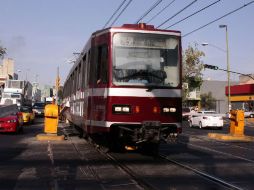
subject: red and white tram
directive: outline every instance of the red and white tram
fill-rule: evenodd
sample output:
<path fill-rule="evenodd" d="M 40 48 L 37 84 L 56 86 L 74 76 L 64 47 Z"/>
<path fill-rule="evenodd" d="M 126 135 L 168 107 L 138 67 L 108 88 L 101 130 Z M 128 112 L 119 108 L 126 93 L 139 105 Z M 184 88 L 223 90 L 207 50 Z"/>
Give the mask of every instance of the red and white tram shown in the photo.
<path fill-rule="evenodd" d="M 64 84 L 64 103 L 71 108 L 65 117 L 73 124 L 81 128 L 84 133 L 91 136 L 98 134 L 105 136 L 110 143 L 111 148 L 122 148 L 126 146 L 130 146 L 141 147 L 149 144 L 158 145 L 161 140 L 168 141 L 172 138 L 175 138 L 181 131 L 182 112 L 181 83 L 181 35 L 179 31 L 163 30 L 156 29 L 151 25 L 147 25 L 142 23 L 136 25 L 130 24 L 126 24 L 121 27 L 113 27 L 101 30 L 93 33 L 71 70 Z"/>

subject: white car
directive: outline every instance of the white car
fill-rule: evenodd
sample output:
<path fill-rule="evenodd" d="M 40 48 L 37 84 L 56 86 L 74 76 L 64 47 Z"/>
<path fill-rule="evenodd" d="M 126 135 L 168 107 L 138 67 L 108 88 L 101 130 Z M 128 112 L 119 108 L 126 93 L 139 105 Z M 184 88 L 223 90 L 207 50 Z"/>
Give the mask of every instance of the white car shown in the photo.
<path fill-rule="evenodd" d="M 250 111 L 245 111 L 244 113 L 244 117 L 249 118 L 254 118 L 254 112 Z"/>
<path fill-rule="evenodd" d="M 199 111 L 195 114 L 192 114 L 189 120 L 189 123 L 190 127 L 197 126 L 200 128 L 210 127 L 214 127 L 220 129 L 222 129 L 223 125 L 223 119 L 222 114 L 216 114 L 216 112 L 212 111 Z"/>

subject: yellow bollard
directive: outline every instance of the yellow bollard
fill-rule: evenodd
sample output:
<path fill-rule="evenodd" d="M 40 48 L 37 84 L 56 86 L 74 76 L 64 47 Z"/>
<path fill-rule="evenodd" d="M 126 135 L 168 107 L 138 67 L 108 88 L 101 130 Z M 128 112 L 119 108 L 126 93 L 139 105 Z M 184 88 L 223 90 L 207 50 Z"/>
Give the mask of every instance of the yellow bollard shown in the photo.
<path fill-rule="evenodd" d="M 244 111 L 242 110 L 234 110 L 230 111 L 230 133 L 228 134 L 209 133 L 208 134 L 209 137 L 217 140 L 232 141 L 247 141 L 252 142 L 254 141 L 254 137 L 252 136 L 245 136 L 244 133 Z"/>
<path fill-rule="evenodd" d="M 64 135 L 59 135 L 57 134 L 58 122 L 58 114 L 59 114 L 58 110 L 58 106 L 54 104 L 48 104 L 47 106 L 46 104 L 44 111 L 45 119 L 44 130 L 44 134 L 39 134 L 36 136 L 37 140 L 42 141 L 46 141 L 44 140 L 51 141 L 60 141 L 65 140 L 65 139 Z"/>
<path fill-rule="evenodd" d="M 58 121 L 58 106 L 54 104 L 49 104 L 45 106 L 44 114 L 45 118 L 45 122 L 44 131 L 46 133 L 55 134 L 57 133 Z"/>
<path fill-rule="evenodd" d="M 244 111 L 242 110 L 233 110 L 229 113 L 231 114 L 230 121 L 230 134 L 234 136 L 244 136 Z"/>

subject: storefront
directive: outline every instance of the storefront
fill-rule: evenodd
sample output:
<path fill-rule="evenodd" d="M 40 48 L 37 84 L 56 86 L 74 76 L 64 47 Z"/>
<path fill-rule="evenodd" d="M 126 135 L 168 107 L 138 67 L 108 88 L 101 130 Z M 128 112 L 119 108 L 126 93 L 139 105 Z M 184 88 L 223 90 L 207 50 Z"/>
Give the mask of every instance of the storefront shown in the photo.
<path fill-rule="evenodd" d="M 246 111 L 254 111 L 254 84 L 242 84 L 240 85 L 236 85 L 230 86 L 230 100 L 232 107 L 232 109 L 242 109 Z M 226 96 L 228 96 L 228 86 L 227 88 L 226 86 L 225 91 Z"/>

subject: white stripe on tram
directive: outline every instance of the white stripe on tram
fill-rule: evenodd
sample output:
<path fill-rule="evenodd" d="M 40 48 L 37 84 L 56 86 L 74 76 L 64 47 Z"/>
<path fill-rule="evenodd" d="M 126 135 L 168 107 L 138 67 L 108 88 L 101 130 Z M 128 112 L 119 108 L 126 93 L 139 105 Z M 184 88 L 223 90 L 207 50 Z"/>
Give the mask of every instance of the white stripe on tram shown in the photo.
<path fill-rule="evenodd" d="M 179 98 L 183 95 L 181 95 L 181 90 L 179 89 L 154 89 L 151 91 L 147 91 L 147 89 L 133 88 L 96 88 L 92 89 L 89 89 L 89 93 L 86 95 L 93 96 L 105 96 L 103 97 L 111 96 L 130 97 L 168 97 L 175 98 L 173 97 Z"/>
<path fill-rule="evenodd" d="M 117 122 L 103 121 L 87 120 L 86 121 L 86 125 L 90 125 L 91 124 L 93 126 L 105 127 L 109 127 L 114 124 L 128 124 L 132 125 L 143 124 L 140 122 Z M 180 123 L 160 123 L 164 125 L 169 124 L 167 125 L 173 124 L 177 126 L 179 128 L 183 125 Z"/>

